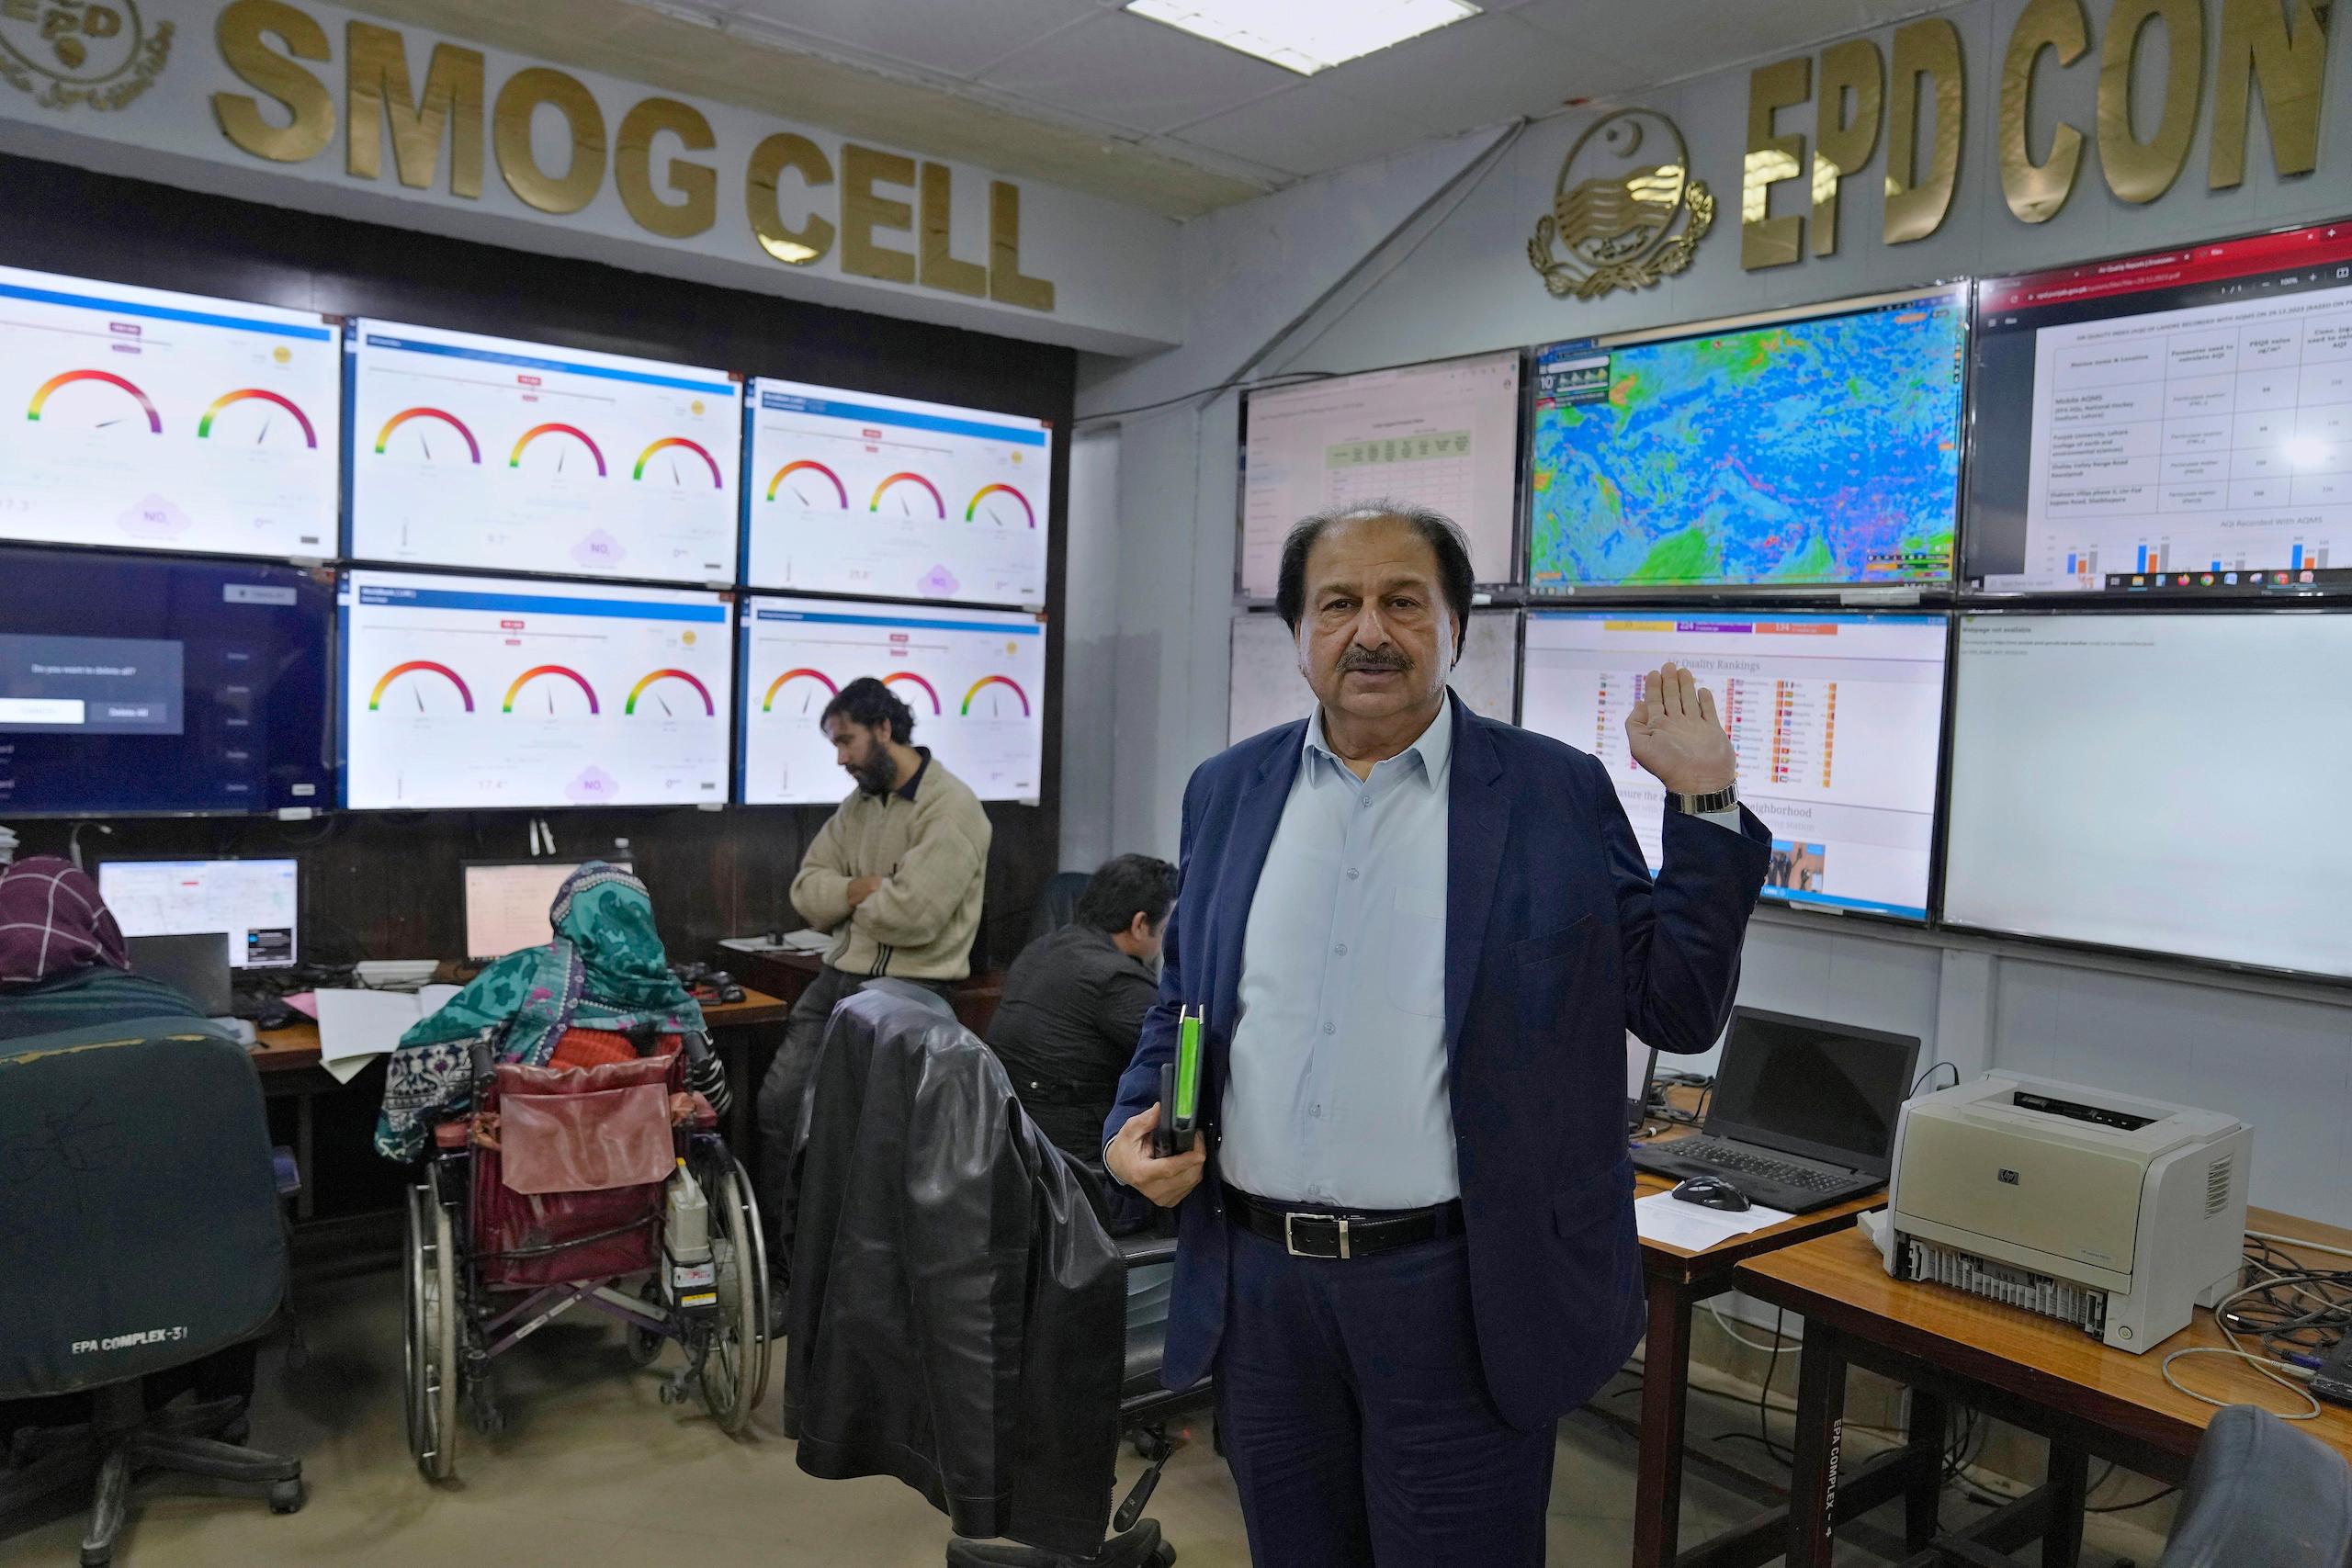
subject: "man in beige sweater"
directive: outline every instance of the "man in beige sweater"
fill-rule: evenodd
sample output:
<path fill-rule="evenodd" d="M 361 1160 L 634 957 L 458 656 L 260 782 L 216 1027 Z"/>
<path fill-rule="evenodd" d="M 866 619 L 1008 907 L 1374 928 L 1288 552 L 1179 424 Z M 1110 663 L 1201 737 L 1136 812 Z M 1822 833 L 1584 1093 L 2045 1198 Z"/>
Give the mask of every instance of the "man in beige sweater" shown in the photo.
<path fill-rule="evenodd" d="M 789 890 L 792 903 L 808 924 L 834 935 L 820 971 L 789 1014 L 783 1043 L 762 1084 L 756 1103 L 763 1146 L 760 1198 L 775 1235 L 769 1259 L 777 1302 L 783 1301 L 794 1227 L 788 1171 L 802 1101 L 833 1007 L 867 979 L 886 976 L 926 986 L 944 997 L 969 974 L 969 954 L 979 921 L 991 827 L 977 796 L 922 748 L 913 747 L 914 714 L 880 681 L 867 676 L 847 683 L 824 709 L 820 722 L 856 786 L 820 831 Z"/>

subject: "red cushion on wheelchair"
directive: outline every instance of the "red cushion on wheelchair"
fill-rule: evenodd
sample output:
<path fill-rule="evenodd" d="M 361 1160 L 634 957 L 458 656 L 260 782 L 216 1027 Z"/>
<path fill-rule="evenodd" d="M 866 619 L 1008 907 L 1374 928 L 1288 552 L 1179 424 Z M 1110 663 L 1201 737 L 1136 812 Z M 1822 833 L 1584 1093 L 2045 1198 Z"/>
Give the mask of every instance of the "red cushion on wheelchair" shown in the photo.
<path fill-rule="evenodd" d="M 553 1068 L 589 1068 L 603 1065 L 636 1061 L 639 1056 L 635 1046 L 627 1036 L 616 1032 L 576 1028 L 567 1030 L 559 1040 L 547 1064 Z"/>
<path fill-rule="evenodd" d="M 503 1181 L 511 1190 L 526 1194 L 597 1191 L 662 1182 L 675 1166 L 667 1096 L 660 1083 L 644 1083 L 577 1094 L 506 1093 L 501 1097 L 500 1139 Z"/>

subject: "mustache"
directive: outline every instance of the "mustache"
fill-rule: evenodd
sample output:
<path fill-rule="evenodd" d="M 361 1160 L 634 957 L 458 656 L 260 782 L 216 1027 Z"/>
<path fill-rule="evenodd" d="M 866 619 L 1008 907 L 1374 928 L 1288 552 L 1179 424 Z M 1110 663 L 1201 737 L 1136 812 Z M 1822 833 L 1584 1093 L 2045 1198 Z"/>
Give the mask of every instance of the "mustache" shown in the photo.
<path fill-rule="evenodd" d="M 1413 661 L 1402 653 L 1393 649 L 1367 650 L 1352 646 L 1342 657 L 1338 667 L 1340 671 L 1406 671 L 1413 668 Z"/>

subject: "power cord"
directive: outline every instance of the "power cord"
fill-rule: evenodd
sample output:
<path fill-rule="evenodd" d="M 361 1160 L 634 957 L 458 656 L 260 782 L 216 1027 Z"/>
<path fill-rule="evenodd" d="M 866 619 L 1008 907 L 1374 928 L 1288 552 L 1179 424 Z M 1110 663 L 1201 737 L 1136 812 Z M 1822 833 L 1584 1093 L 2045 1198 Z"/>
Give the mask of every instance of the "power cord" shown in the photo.
<path fill-rule="evenodd" d="M 1932 1065 L 1916 1079 L 1910 1089 L 1910 1095 L 1915 1098 L 1919 1092 L 1922 1085 L 1926 1084 L 1939 1072 L 1947 1068 L 1951 1069 L 1952 1077 L 1952 1087 L 1957 1088 L 1962 1080 L 1962 1075 L 1956 1064 L 1948 1060 L 1939 1060 Z"/>

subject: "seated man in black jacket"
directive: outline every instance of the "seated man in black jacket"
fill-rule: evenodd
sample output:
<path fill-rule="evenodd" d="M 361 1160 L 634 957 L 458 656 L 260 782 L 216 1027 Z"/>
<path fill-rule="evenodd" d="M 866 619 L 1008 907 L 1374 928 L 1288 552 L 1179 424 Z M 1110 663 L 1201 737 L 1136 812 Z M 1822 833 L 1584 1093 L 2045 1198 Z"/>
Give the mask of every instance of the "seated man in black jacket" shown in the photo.
<path fill-rule="evenodd" d="M 1029 1116 L 1052 1143 L 1090 1168 L 1100 1169 L 1102 1124 L 1115 1100 L 1118 1079 L 1132 1057 L 1145 1015 L 1157 998 L 1157 967 L 1165 924 L 1176 894 L 1176 870 L 1170 863 L 1140 855 L 1122 855 L 1098 868 L 1077 904 L 1072 923 L 1035 940 L 1020 954 L 1009 972 L 989 1043 L 1002 1062 Z"/>

